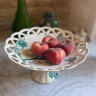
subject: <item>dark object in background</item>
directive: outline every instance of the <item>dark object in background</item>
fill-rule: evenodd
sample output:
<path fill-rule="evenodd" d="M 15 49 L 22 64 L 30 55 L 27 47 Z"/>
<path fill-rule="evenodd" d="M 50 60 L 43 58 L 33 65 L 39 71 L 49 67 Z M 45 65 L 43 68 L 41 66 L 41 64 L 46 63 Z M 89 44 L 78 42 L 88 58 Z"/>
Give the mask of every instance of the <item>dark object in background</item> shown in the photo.
<path fill-rule="evenodd" d="M 60 22 L 58 18 L 57 18 L 55 13 L 50 11 L 46 12 L 41 22 L 39 23 L 41 23 L 40 26 L 44 26 L 55 27 L 60 27 Z"/>
<path fill-rule="evenodd" d="M 33 26 L 33 25 L 30 18 L 29 17 L 26 6 L 25 1 L 26 0 L 18 0 L 18 4 L 17 9 L 16 17 L 13 24 L 13 32 L 17 32 L 24 28 L 29 28 Z"/>

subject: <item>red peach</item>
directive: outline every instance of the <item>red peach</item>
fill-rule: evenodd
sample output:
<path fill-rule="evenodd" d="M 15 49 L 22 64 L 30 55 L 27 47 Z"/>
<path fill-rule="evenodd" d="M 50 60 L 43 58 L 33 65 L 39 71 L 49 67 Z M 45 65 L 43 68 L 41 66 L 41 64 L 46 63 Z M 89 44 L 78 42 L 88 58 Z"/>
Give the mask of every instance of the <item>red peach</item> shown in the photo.
<path fill-rule="evenodd" d="M 46 43 L 50 42 L 48 41 L 54 37 L 51 36 L 47 36 L 43 38 L 42 42 Z"/>
<path fill-rule="evenodd" d="M 32 45 L 32 51 L 34 55 L 42 57 L 44 54 L 49 48 L 48 44 L 39 42 L 34 42 Z"/>
<path fill-rule="evenodd" d="M 47 43 L 48 44 L 50 48 L 56 47 L 58 44 L 58 40 L 57 39 L 50 36 L 46 36 L 43 40 L 42 42 Z"/>
<path fill-rule="evenodd" d="M 73 52 L 71 51 L 74 51 L 75 45 L 72 41 L 68 40 L 64 40 L 56 47 L 63 48 L 61 49 L 65 50 L 67 56 L 68 55 Z"/>
<path fill-rule="evenodd" d="M 53 38 L 49 40 L 48 44 L 50 48 L 56 47 L 58 44 L 58 40 L 54 38 Z"/>
<path fill-rule="evenodd" d="M 59 48 L 50 48 L 45 54 L 46 59 L 51 63 L 55 65 L 59 64 L 66 56 L 65 51 L 63 49 Z"/>

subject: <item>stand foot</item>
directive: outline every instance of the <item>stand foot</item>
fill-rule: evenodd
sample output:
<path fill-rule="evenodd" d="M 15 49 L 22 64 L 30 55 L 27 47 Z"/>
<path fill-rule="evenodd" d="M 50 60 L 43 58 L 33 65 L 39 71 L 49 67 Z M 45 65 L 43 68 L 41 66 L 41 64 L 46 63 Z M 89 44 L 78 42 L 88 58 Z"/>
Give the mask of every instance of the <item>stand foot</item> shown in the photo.
<path fill-rule="evenodd" d="M 58 77 L 58 73 L 56 72 L 50 72 L 36 71 L 32 71 L 32 79 L 38 83 L 42 84 L 46 84 L 54 82 Z"/>

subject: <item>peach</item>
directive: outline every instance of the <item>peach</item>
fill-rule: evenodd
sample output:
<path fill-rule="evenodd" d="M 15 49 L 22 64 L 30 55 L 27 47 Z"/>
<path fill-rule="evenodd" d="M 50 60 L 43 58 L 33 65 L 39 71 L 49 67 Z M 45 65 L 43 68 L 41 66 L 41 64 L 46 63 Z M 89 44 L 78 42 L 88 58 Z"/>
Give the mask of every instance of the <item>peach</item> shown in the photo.
<path fill-rule="evenodd" d="M 47 36 L 43 38 L 42 42 L 46 43 L 50 42 L 48 41 L 54 37 L 51 36 Z"/>
<path fill-rule="evenodd" d="M 50 48 L 45 54 L 46 59 L 51 63 L 55 65 L 59 64 L 66 56 L 65 51 L 63 49 L 59 48 Z"/>
<path fill-rule="evenodd" d="M 44 54 L 49 48 L 48 44 L 39 42 L 34 42 L 32 45 L 32 52 L 34 55 L 42 57 Z"/>
<path fill-rule="evenodd" d="M 63 48 L 61 49 L 65 50 L 67 56 L 68 55 L 70 54 L 74 51 L 75 45 L 72 41 L 68 40 L 64 40 L 56 47 Z"/>
<path fill-rule="evenodd" d="M 57 39 L 50 36 L 45 36 L 47 37 L 43 37 L 45 38 L 41 41 L 48 44 L 50 48 L 56 47 L 58 44 L 58 40 Z"/>

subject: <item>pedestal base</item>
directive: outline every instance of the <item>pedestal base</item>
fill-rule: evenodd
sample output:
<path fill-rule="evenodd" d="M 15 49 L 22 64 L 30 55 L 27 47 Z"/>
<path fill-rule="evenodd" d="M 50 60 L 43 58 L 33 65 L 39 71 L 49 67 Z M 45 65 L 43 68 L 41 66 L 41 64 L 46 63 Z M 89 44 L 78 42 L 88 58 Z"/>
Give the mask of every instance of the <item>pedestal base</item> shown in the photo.
<path fill-rule="evenodd" d="M 51 83 L 57 79 L 58 77 L 58 73 L 56 72 L 50 72 L 36 71 L 32 71 L 32 79 L 38 83 L 42 84 L 46 84 Z"/>

